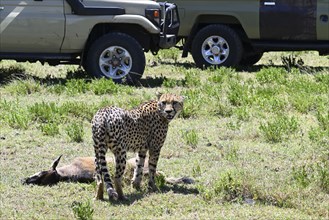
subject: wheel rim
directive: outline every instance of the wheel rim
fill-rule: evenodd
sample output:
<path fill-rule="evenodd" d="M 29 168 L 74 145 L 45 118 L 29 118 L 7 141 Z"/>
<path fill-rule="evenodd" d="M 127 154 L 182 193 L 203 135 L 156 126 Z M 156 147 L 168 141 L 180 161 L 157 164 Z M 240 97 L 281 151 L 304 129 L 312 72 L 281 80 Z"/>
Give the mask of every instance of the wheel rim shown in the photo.
<path fill-rule="evenodd" d="M 223 63 L 228 58 L 230 50 L 229 45 L 225 39 L 219 36 L 209 36 L 203 43 L 201 48 L 201 52 L 204 59 L 209 63 L 214 65 L 218 65 Z"/>
<path fill-rule="evenodd" d="M 130 54 L 125 48 L 118 46 L 112 46 L 107 48 L 106 48 L 101 54 L 99 58 L 99 65 L 100 69 L 104 76 L 114 79 L 120 79 L 127 75 L 128 75 L 131 70 L 132 66 L 132 58 Z"/>

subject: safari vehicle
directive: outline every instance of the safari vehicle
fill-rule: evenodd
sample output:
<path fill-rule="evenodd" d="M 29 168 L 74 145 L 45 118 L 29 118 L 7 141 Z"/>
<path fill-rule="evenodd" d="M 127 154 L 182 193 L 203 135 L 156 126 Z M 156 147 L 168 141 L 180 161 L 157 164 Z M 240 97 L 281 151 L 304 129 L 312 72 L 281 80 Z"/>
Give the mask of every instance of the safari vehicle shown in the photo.
<path fill-rule="evenodd" d="M 178 7 L 180 18 L 179 38 L 184 42 L 182 48 L 184 57 L 191 53 L 195 62 L 198 67 L 244 65 L 252 65 L 260 60 L 264 52 L 271 51 L 289 51 L 312 50 L 318 51 L 321 56 L 329 53 L 329 0 L 232 0 L 228 1 L 216 0 L 199 1 L 195 0 L 172 0 Z"/>
<path fill-rule="evenodd" d="M 177 8 L 174 4 L 157 2 L 148 0 L 27 0 L 0 0 L 0 59 L 12 59 L 18 61 L 47 62 L 51 65 L 64 64 L 81 64 L 89 73 L 99 77 L 107 77 L 119 82 L 125 80 L 132 82 L 139 80 L 144 72 L 145 64 L 145 52 L 157 53 L 161 49 L 165 49 L 175 46 L 179 23 Z"/>

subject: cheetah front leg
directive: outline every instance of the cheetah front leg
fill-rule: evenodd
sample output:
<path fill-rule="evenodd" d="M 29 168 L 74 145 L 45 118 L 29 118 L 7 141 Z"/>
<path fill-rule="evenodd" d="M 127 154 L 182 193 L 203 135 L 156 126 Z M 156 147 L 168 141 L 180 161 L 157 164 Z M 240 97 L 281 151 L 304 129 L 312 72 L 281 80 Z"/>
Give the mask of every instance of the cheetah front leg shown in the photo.
<path fill-rule="evenodd" d="M 149 156 L 149 178 L 148 187 L 150 191 L 156 191 L 159 189 L 156 187 L 155 180 L 155 175 L 158 161 L 160 153 L 160 149 L 159 151 L 151 151 L 150 149 Z"/>
<path fill-rule="evenodd" d="M 143 172 L 143 169 L 146 156 L 146 151 L 140 151 L 137 156 L 136 159 L 136 166 L 134 170 L 134 173 L 132 181 L 132 185 L 135 189 L 139 190 L 140 188 Z"/>

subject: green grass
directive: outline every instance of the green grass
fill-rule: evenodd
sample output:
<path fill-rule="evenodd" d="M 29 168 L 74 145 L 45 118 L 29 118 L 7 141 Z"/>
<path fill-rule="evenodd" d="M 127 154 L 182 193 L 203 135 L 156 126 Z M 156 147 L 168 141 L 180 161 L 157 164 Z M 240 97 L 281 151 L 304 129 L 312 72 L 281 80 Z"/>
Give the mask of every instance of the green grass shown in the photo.
<path fill-rule="evenodd" d="M 245 69 L 226 68 L 202 70 L 196 69 L 191 59 L 181 59 L 178 49 L 160 51 L 157 56 L 147 55 L 147 66 L 141 84 L 134 87 L 115 84 L 110 80 L 92 78 L 75 66 L 52 66 L 0 60 L 0 190 L 1 200 L 0 219 L 210 219 L 328 219 L 329 213 L 329 73 L 328 57 L 319 57 L 314 52 L 286 53 L 266 53 L 258 65 Z M 147 100 L 155 99 L 158 91 L 178 93 L 186 97 L 183 113 L 170 124 L 168 135 L 160 156 L 158 167 L 166 176 L 173 177 L 189 176 L 195 179 L 195 184 L 174 186 L 166 184 L 163 176 L 156 177 L 156 182 L 159 192 L 147 193 L 147 181 L 143 182 L 142 191 L 136 191 L 129 186 L 129 180 L 125 180 L 124 192 L 129 200 L 124 202 L 114 202 L 102 201 L 94 201 L 95 184 L 61 183 L 51 187 L 27 186 L 21 184 L 21 179 L 39 171 L 49 169 L 53 160 L 63 153 L 61 164 L 68 163 L 77 156 L 94 156 L 90 122 L 96 111 L 104 106 L 113 105 L 125 108 L 132 108 Z"/>

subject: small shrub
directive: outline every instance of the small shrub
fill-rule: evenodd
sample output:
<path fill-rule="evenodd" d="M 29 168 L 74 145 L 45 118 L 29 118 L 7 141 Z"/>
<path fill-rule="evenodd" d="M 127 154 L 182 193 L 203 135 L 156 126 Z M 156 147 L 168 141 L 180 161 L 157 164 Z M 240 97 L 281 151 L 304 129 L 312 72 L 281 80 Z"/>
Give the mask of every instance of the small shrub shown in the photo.
<path fill-rule="evenodd" d="M 217 195 L 221 193 L 225 194 L 224 195 L 224 199 L 227 201 L 231 201 L 236 199 L 242 196 L 243 195 L 243 191 L 242 182 L 240 178 L 240 177 L 235 174 L 230 173 L 232 172 L 229 172 L 222 174 L 220 178 L 215 184 L 215 194 Z"/>
<path fill-rule="evenodd" d="M 192 173 L 193 177 L 196 177 L 201 176 L 202 172 L 202 171 L 201 167 L 199 163 L 197 163 L 192 169 Z"/>
<path fill-rule="evenodd" d="M 224 153 L 224 158 L 227 160 L 232 162 L 237 161 L 238 157 L 238 153 L 239 149 L 237 146 L 230 146 L 232 147 L 225 148 Z"/>
<path fill-rule="evenodd" d="M 323 146 L 328 146 L 329 144 L 329 130 L 324 130 L 318 127 L 319 128 L 311 128 L 309 132 L 308 131 L 308 136 L 311 141 L 318 144 L 318 145 Z"/>
<path fill-rule="evenodd" d="M 7 122 L 10 127 L 18 129 L 28 129 L 29 125 L 29 123 L 31 120 L 28 111 L 27 111 L 23 109 L 20 109 L 13 111 L 3 116 L 5 122 Z"/>
<path fill-rule="evenodd" d="M 298 112 L 306 114 L 307 113 L 310 111 L 315 109 L 317 104 L 315 98 L 309 94 L 301 93 L 297 94 L 299 95 L 295 94 L 290 97 L 290 102 L 292 105 Z"/>
<path fill-rule="evenodd" d="M 216 116 L 225 117 L 231 117 L 233 114 L 233 108 L 228 104 L 230 103 L 221 102 L 219 101 L 215 103 L 215 114 Z"/>
<path fill-rule="evenodd" d="M 188 70 L 185 74 L 184 85 L 188 86 L 186 87 L 191 87 L 200 86 L 201 84 L 200 74 L 199 70 L 198 70 L 190 69 L 192 70 Z"/>
<path fill-rule="evenodd" d="M 29 107 L 29 111 L 32 115 L 33 120 L 43 123 L 45 123 L 55 121 L 59 121 L 61 116 L 60 108 L 53 102 L 47 103 L 43 101 L 44 102 L 39 103 L 35 103 L 35 104 Z"/>
<path fill-rule="evenodd" d="M 325 158 L 318 162 L 315 167 L 316 172 L 317 176 L 316 174 L 317 181 L 319 182 L 320 187 L 324 192 L 329 193 L 329 164 L 328 159 Z"/>
<path fill-rule="evenodd" d="M 230 121 L 225 124 L 228 129 L 234 131 L 239 130 L 241 128 L 241 124 L 243 124 L 239 121 Z"/>
<path fill-rule="evenodd" d="M 236 108 L 234 111 L 235 114 L 237 118 L 241 121 L 248 121 L 250 118 L 250 114 L 247 107 L 243 106 L 243 107 Z"/>
<path fill-rule="evenodd" d="M 268 68 L 263 68 L 258 72 L 256 74 L 256 80 L 260 83 L 262 84 L 269 83 L 283 84 L 286 82 L 287 74 L 287 72 L 282 68 L 270 67 Z"/>
<path fill-rule="evenodd" d="M 182 133 L 183 138 L 185 141 L 187 145 L 194 147 L 196 147 L 198 143 L 199 139 L 197 132 L 193 129 L 192 130 L 184 131 Z"/>
<path fill-rule="evenodd" d="M 83 127 L 82 123 L 73 122 L 67 127 L 66 128 L 66 132 L 70 140 L 70 141 L 75 142 L 82 142 L 84 134 Z"/>
<path fill-rule="evenodd" d="M 244 195 L 244 188 L 242 183 L 241 174 L 237 172 L 233 172 L 229 171 L 222 174 L 221 175 L 219 179 L 215 182 L 213 188 L 215 196 L 219 196 L 225 201 L 231 202 L 232 201 L 237 201 L 242 199 Z"/>
<path fill-rule="evenodd" d="M 307 187 L 312 183 L 316 184 L 322 190 L 327 193 L 329 193 L 329 163 L 327 158 L 323 158 L 318 161 L 314 163 L 309 164 L 305 164 L 301 166 L 296 166 L 292 168 L 292 174 L 293 178 L 296 182 L 299 185 L 303 188 Z"/>
<path fill-rule="evenodd" d="M 20 95 L 26 95 L 34 93 L 39 92 L 41 91 L 41 87 L 40 83 L 36 82 L 37 81 L 30 79 L 32 80 L 17 80 L 12 83 L 5 88 L 10 92 L 10 93 Z"/>
<path fill-rule="evenodd" d="M 40 128 L 43 133 L 44 134 L 50 136 L 54 136 L 58 134 L 59 134 L 59 128 L 58 123 L 54 122 L 49 122 L 51 123 L 42 124 L 41 123 Z"/>
<path fill-rule="evenodd" d="M 51 93 L 58 95 L 59 95 L 63 94 L 66 90 L 66 89 L 65 85 L 61 84 L 54 84 L 56 85 L 49 86 L 47 90 Z"/>
<path fill-rule="evenodd" d="M 233 106 L 242 106 L 251 103 L 252 99 L 248 85 L 244 84 L 241 84 L 237 82 L 232 82 L 234 83 L 230 84 L 228 94 L 228 99 Z"/>
<path fill-rule="evenodd" d="M 329 74 L 325 73 L 321 74 L 317 74 L 314 76 L 316 81 L 316 82 L 321 83 L 324 85 L 328 85 L 326 86 L 329 87 Z"/>
<path fill-rule="evenodd" d="M 67 93 L 71 95 L 75 95 L 81 93 L 86 93 L 84 92 L 88 91 L 88 85 L 84 79 L 71 79 L 66 82 L 66 89 Z"/>
<path fill-rule="evenodd" d="M 182 117 L 184 118 L 188 118 L 195 117 L 200 114 L 200 112 L 204 103 L 204 100 L 202 95 L 202 91 L 195 89 L 189 89 L 191 90 L 186 90 L 183 95 L 186 97 L 187 97 L 184 103 L 184 108 L 181 114 Z"/>
<path fill-rule="evenodd" d="M 76 218 L 80 220 L 91 220 L 93 217 L 94 210 L 91 205 L 90 201 L 82 202 L 78 202 L 74 201 L 71 206 L 72 209 L 75 217 Z"/>
<path fill-rule="evenodd" d="M 102 79 L 93 80 L 89 85 L 89 89 L 96 95 L 113 94 L 119 93 L 118 92 L 120 88 L 119 85 L 114 83 L 113 80 L 104 78 L 100 78 Z"/>
<path fill-rule="evenodd" d="M 169 88 L 173 88 L 177 86 L 182 86 L 186 83 L 185 82 L 184 80 L 180 80 L 169 78 L 165 78 L 162 84 L 164 87 Z"/>
<path fill-rule="evenodd" d="M 319 127 L 323 130 L 325 131 L 329 131 L 329 109 L 328 112 L 323 114 L 320 112 L 318 112 L 316 116 L 319 123 Z"/>
<path fill-rule="evenodd" d="M 178 52 L 180 51 L 174 48 L 173 49 L 167 50 L 163 50 L 159 51 L 159 52 L 155 57 L 159 63 L 165 63 L 166 60 L 171 60 L 175 63 L 177 63 L 178 58 L 180 53 Z"/>
<path fill-rule="evenodd" d="M 143 100 L 142 100 L 138 97 L 131 97 L 128 101 L 127 109 L 131 109 L 137 107 L 141 105 L 142 102 L 143 104 Z"/>
<path fill-rule="evenodd" d="M 221 84 L 225 82 L 225 80 L 230 79 L 232 78 L 234 74 L 236 74 L 235 70 L 232 68 L 222 67 L 215 70 L 208 70 L 211 71 L 210 76 L 208 79 L 210 81 L 216 83 Z"/>
<path fill-rule="evenodd" d="M 328 91 L 328 86 L 324 84 L 315 82 L 314 80 L 309 77 L 305 76 L 299 76 L 301 77 L 296 77 L 290 80 L 285 84 L 287 92 L 291 94 L 296 94 L 301 93 L 305 94 L 309 96 L 317 96 L 320 94 L 326 94 Z"/>
<path fill-rule="evenodd" d="M 311 182 L 310 175 L 312 175 L 313 171 L 313 168 L 305 165 L 304 165 L 300 167 L 293 167 L 292 173 L 293 177 L 294 180 L 300 185 L 304 188 L 308 186 Z"/>
<path fill-rule="evenodd" d="M 67 116 L 71 117 L 72 116 L 77 117 L 91 121 L 91 120 L 93 116 L 96 112 L 97 111 L 97 107 L 93 105 L 90 105 L 84 102 L 66 102 L 60 107 L 60 111 Z"/>
<path fill-rule="evenodd" d="M 297 130 L 299 126 L 297 121 L 295 117 L 290 118 L 286 116 L 279 115 L 271 122 L 263 123 L 260 125 L 260 129 L 263 134 L 267 142 L 277 143 L 283 141 L 284 138 L 291 134 L 295 133 Z"/>
<path fill-rule="evenodd" d="M 203 184 L 199 184 L 196 186 L 199 193 L 205 201 L 209 201 L 213 199 L 215 195 L 214 194 L 213 190 L 209 186 L 201 185 Z"/>
<path fill-rule="evenodd" d="M 282 97 L 272 96 L 274 97 L 262 98 L 257 98 L 257 103 L 263 110 L 271 112 L 278 114 L 283 114 L 281 113 L 285 111 L 285 109 L 288 105 L 287 101 L 281 98 Z"/>

